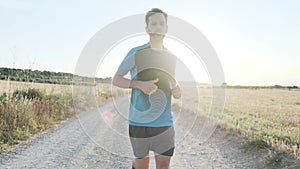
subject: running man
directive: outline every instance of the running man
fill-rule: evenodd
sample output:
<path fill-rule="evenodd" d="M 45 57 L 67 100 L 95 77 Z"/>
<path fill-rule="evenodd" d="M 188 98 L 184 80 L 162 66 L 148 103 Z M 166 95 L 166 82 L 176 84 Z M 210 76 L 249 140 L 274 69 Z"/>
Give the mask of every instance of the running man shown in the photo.
<path fill-rule="evenodd" d="M 172 53 L 163 46 L 164 37 L 168 30 L 167 19 L 167 14 L 160 9 L 154 7 L 152 10 L 148 11 L 145 17 L 146 25 L 145 29 L 149 36 L 149 43 L 131 49 L 118 68 L 118 69 L 113 78 L 113 85 L 123 88 L 132 88 L 129 115 L 129 134 L 132 147 L 135 158 L 132 167 L 134 169 L 149 169 L 149 151 L 153 151 L 155 154 L 156 169 L 165 169 L 169 168 L 171 158 L 173 155 L 175 147 L 175 131 L 173 125 L 174 120 L 171 105 L 172 96 L 176 99 L 181 98 L 181 92 L 180 87 L 175 79 L 169 78 L 163 75 L 159 75 L 161 72 L 151 70 L 148 80 L 146 80 L 148 75 L 144 75 L 139 72 L 138 58 L 153 56 L 153 58 L 172 56 Z M 165 72 L 174 77 L 175 67 L 171 66 L 171 72 Z M 123 77 L 130 71 L 131 79 Z M 162 69 L 167 66 L 162 66 Z"/>

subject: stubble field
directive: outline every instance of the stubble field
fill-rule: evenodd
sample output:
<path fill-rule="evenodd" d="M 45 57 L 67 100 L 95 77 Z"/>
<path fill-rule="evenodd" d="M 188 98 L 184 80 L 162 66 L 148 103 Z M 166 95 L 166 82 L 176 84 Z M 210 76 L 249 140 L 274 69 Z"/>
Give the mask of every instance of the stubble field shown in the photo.
<path fill-rule="evenodd" d="M 219 118 L 218 127 L 225 128 L 233 132 L 237 132 L 246 137 L 245 149 L 249 149 L 270 147 L 282 152 L 287 153 L 295 158 L 300 159 L 300 89 L 287 89 L 265 88 L 249 87 L 251 88 L 229 88 L 225 89 L 225 101 L 223 114 Z M 212 94 L 215 89 L 209 86 L 198 86 L 198 98 L 194 98 L 188 97 L 196 95 L 190 92 L 189 93 L 189 88 L 182 84 L 183 96 L 186 95 L 187 101 L 181 100 L 181 102 L 186 102 L 189 104 L 182 104 L 183 108 L 190 111 L 196 112 L 201 116 L 210 116 L 209 112 L 212 107 L 211 107 L 213 95 Z M 199 101 L 198 107 L 194 105 L 197 101 Z"/>

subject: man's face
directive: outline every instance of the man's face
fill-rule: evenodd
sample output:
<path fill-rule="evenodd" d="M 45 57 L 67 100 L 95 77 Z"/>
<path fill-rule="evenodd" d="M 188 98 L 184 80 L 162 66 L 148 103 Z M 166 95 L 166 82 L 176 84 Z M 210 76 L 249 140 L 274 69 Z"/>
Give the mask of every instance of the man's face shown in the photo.
<path fill-rule="evenodd" d="M 149 21 L 147 26 L 146 27 L 146 32 L 151 35 L 155 35 L 164 36 L 167 32 L 168 27 L 167 26 L 166 20 L 163 14 L 159 13 L 157 13 L 149 17 Z"/>

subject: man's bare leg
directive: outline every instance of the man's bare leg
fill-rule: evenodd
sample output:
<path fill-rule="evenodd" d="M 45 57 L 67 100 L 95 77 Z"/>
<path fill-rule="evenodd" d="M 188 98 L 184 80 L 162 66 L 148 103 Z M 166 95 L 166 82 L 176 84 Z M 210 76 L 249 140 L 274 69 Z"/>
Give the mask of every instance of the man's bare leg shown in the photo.
<path fill-rule="evenodd" d="M 149 163 L 150 159 L 149 156 L 144 157 L 146 158 L 135 158 L 134 162 L 133 163 L 133 167 L 134 165 L 135 169 L 149 169 Z"/>
<path fill-rule="evenodd" d="M 171 156 L 166 156 L 155 153 L 156 169 L 169 169 L 171 158 Z"/>

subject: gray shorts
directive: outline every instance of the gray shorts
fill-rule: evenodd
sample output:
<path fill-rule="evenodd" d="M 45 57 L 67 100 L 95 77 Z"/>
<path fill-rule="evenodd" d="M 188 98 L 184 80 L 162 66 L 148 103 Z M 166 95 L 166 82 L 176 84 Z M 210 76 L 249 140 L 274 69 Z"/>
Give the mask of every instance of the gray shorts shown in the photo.
<path fill-rule="evenodd" d="M 131 143 L 135 157 L 139 158 L 143 158 L 147 156 L 148 155 L 150 150 L 162 155 L 169 156 L 173 156 L 175 145 L 175 133 L 174 128 L 173 126 L 157 127 L 153 127 L 135 126 L 129 125 L 129 134 Z"/>

